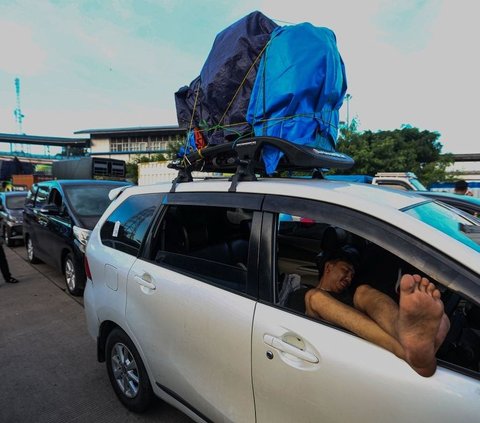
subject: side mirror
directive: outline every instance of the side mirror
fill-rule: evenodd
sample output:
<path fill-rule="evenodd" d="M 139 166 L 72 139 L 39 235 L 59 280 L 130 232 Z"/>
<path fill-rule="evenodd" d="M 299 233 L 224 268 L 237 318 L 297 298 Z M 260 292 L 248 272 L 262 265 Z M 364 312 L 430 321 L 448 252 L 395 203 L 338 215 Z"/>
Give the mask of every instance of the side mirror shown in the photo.
<path fill-rule="evenodd" d="M 57 205 L 53 204 L 48 204 L 43 206 L 42 206 L 39 211 L 42 213 L 49 215 L 59 215 L 60 211 Z"/>

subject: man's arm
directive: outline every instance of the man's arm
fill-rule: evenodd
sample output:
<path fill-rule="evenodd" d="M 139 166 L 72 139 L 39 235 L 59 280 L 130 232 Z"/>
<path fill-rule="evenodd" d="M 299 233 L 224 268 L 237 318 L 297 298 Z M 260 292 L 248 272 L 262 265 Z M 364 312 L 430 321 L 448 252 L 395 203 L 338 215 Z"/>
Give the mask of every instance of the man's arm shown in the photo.
<path fill-rule="evenodd" d="M 366 340 L 376 344 L 388 350 L 400 358 L 405 359 L 404 349 L 399 342 L 381 328 L 378 324 L 365 314 L 333 298 L 328 292 L 318 289 L 312 289 L 305 295 L 306 314 L 311 317 L 324 320 L 348 330 Z"/>

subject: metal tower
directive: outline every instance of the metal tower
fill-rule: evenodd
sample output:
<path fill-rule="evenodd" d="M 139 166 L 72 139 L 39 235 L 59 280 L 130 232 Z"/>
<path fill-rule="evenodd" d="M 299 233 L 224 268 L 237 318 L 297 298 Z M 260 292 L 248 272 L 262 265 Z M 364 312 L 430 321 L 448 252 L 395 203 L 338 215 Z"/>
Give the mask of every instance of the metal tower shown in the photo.
<path fill-rule="evenodd" d="M 14 111 L 14 115 L 17 123 L 18 128 L 18 132 L 19 134 L 23 134 L 22 124 L 24 116 L 21 111 L 20 102 L 20 79 L 17 77 L 15 80 L 16 103 L 16 107 Z"/>

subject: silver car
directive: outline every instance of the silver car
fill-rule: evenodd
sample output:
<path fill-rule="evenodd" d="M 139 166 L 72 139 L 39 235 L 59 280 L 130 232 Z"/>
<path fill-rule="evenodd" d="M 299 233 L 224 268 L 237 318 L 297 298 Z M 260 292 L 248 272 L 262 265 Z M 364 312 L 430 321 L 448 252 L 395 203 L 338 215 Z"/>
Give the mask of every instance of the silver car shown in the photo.
<path fill-rule="evenodd" d="M 17 241 L 23 242 L 23 210 L 25 201 L 27 194 L 26 192 L 17 192 L 0 192 L 0 235 L 4 237 L 5 242 L 8 246 L 12 246 Z"/>
<path fill-rule="evenodd" d="M 128 188 L 119 193 L 93 230 L 87 247 L 85 309 L 89 332 L 97 341 L 98 361 L 105 362 L 112 386 L 121 402 L 132 411 L 144 411 L 155 395 L 179 408 L 196 421 L 235 422 L 476 422 L 480 415 L 480 250 L 478 221 L 442 204 L 414 194 L 367 185 L 323 180 L 261 178 L 237 183 L 233 193 L 229 180 L 208 180 L 180 183 L 173 192 L 171 183 Z M 297 275 L 305 286 L 315 286 L 318 280 L 317 258 L 332 245 L 353 244 L 361 253 L 361 268 L 352 284 L 367 282 L 397 301 L 396 284 L 403 273 L 426 275 L 440 289 L 451 328 L 437 355 L 438 367 L 433 377 L 421 377 L 404 361 L 384 349 L 326 321 L 308 317 L 300 307 L 291 306 L 284 288 L 287 275 Z"/>

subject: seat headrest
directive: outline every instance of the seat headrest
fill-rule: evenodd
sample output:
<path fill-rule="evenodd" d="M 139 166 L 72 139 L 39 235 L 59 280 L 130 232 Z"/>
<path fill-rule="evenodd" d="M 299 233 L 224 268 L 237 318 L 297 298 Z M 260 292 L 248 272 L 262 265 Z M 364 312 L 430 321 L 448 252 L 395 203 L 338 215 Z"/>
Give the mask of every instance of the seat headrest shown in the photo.
<path fill-rule="evenodd" d="M 349 233 L 344 230 L 344 229 L 332 226 L 330 226 L 325 229 L 322 239 L 321 246 L 323 251 L 332 251 L 340 248 L 344 245 L 348 243 L 350 239 Z"/>

